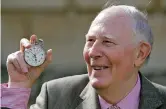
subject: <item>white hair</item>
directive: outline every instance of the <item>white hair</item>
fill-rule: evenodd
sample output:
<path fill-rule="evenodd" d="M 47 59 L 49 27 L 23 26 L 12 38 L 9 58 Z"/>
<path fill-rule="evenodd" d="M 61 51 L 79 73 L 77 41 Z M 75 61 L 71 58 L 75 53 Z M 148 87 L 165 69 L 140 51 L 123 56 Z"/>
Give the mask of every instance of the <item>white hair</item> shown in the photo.
<path fill-rule="evenodd" d="M 132 21 L 131 23 L 132 25 L 131 24 L 133 31 L 134 35 L 136 39 L 136 41 L 137 43 L 141 41 L 144 41 L 150 44 L 152 49 L 153 44 L 153 35 L 151 29 L 151 28 L 148 23 L 147 16 L 143 13 L 134 7 L 133 6 L 121 5 L 113 6 L 115 5 L 112 6 L 107 8 L 116 7 L 118 7 L 122 9 L 124 12 L 128 14 Z M 150 53 L 146 59 L 146 64 L 149 61 L 150 55 Z"/>

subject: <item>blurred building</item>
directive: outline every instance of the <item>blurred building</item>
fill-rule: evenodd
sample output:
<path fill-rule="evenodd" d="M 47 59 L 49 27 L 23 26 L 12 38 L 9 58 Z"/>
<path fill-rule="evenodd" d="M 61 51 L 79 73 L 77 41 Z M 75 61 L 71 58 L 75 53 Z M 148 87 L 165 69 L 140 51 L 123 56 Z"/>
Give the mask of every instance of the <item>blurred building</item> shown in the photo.
<path fill-rule="evenodd" d="M 2 82 L 7 82 L 6 61 L 7 57 L 10 53 L 14 52 L 19 49 L 19 42 L 22 37 L 29 38 L 30 35 L 35 34 L 40 38 L 44 40 L 46 49 L 51 48 L 53 49 L 53 60 L 52 64 L 48 67 L 34 86 L 32 92 L 32 99 L 37 95 L 43 82 L 46 81 L 64 76 L 77 74 L 86 73 L 86 67 L 82 55 L 82 51 L 84 46 L 85 40 L 85 35 L 89 28 L 91 22 L 96 15 L 102 8 L 107 0 L 2 0 L 2 5 L 1 26 L 2 30 L 1 39 L 1 56 Z M 148 19 L 153 31 L 155 41 L 151 57 L 148 65 L 141 70 L 149 78 L 153 81 L 161 84 L 166 85 L 166 22 L 166 0 L 154 0 L 150 2 L 150 0 L 118 0 L 122 4 L 133 5 L 140 9 L 148 14 Z"/>

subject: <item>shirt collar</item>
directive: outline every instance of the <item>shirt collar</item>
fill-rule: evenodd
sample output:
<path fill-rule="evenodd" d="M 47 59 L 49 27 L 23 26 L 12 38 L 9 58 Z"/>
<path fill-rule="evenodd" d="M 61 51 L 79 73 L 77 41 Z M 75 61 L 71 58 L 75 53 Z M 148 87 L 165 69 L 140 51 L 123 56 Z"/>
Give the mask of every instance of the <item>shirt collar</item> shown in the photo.
<path fill-rule="evenodd" d="M 122 109 L 138 109 L 139 104 L 139 100 L 140 98 L 139 97 L 141 85 L 140 82 L 140 78 L 138 74 L 138 78 L 136 84 L 129 94 L 118 103 L 117 102 L 117 106 L 118 106 Z M 107 103 L 103 98 L 98 95 L 99 96 L 99 100 L 101 107 L 101 109 L 106 109 L 112 105 L 112 104 Z"/>

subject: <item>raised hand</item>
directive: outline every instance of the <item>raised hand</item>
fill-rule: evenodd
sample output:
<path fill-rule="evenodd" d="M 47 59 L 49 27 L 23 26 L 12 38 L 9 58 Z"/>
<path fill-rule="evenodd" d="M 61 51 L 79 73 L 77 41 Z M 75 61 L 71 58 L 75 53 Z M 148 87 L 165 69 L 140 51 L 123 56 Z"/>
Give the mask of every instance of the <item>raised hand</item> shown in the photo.
<path fill-rule="evenodd" d="M 26 39 L 25 38 L 21 39 L 20 44 L 20 50 L 15 52 L 15 53 L 10 54 L 7 59 L 7 64 L 6 62 L 9 78 L 9 79 L 8 83 L 9 87 L 18 87 L 31 88 L 34 83 L 40 75 L 52 60 L 52 51 L 50 48 L 47 52 L 46 58 L 45 62 L 41 65 L 37 67 L 33 67 L 28 65 L 24 60 L 24 52 L 25 48 L 30 48 L 31 46 L 31 44 L 35 43 L 37 41 L 37 37 L 36 35 L 32 35 L 30 38 L 30 41 Z"/>

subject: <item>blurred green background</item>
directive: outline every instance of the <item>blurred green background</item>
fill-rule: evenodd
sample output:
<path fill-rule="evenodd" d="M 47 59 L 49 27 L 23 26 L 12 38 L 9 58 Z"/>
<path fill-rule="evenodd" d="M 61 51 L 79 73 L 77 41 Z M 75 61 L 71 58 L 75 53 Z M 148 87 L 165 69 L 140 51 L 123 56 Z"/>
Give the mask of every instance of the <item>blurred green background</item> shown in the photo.
<path fill-rule="evenodd" d="M 13 52 L 19 50 L 19 45 L 20 39 L 24 37 L 29 38 L 31 34 L 36 34 L 40 38 L 44 40 L 46 49 L 51 48 L 53 49 L 53 62 L 49 66 L 42 74 L 34 86 L 33 86 L 30 100 L 30 104 L 34 103 L 36 97 L 40 91 L 41 85 L 46 81 L 66 76 L 87 73 L 85 64 L 82 56 L 82 52 L 84 45 L 85 39 L 85 35 L 89 28 L 91 22 L 96 15 L 103 7 L 107 0 L 2 0 L 1 19 L 1 26 L 2 30 L 1 37 L 1 83 L 7 82 L 8 79 L 6 67 L 6 60 L 8 55 Z M 161 84 L 166 85 L 166 30 L 166 0 L 154 0 L 150 2 L 150 0 L 117 0 L 122 4 L 133 5 L 140 9 L 148 14 L 148 19 L 153 31 L 154 37 L 154 45 L 150 60 L 147 66 L 146 66 L 140 70 L 144 73 L 149 79 L 153 81 Z"/>

